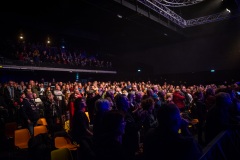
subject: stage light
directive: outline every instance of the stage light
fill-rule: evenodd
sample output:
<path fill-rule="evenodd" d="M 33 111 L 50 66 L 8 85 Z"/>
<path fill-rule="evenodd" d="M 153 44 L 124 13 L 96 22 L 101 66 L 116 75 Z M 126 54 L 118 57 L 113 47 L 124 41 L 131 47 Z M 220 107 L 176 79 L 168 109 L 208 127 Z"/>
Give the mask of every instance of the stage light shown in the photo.
<path fill-rule="evenodd" d="M 47 44 L 50 44 L 51 42 L 50 37 L 47 37 Z"/>
<path fill-rule="evenodd" d="M 22 42 L 24 39 L 24 37 L 22 33 L 21 33 L 19 37 L 20 41 Z"/>

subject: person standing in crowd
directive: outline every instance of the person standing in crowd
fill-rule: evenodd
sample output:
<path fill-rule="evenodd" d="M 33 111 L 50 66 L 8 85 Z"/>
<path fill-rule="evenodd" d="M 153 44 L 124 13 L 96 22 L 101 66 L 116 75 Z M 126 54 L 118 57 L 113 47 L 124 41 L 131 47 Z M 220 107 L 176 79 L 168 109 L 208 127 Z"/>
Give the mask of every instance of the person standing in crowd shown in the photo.
<path fill-rule="evenodd" d="M 135 153 L 138 152 L 139 148 L 140 136 L 140 130 L 142 126 L 140 121 L 136 120 L 131 110 L 130 111 L 130 107 L 127 96 L 123 94 L 117 94 L 115 98 L 117 110 L 118 110 L 124 113 L 125 117 L 126 124 L 125 133 L 123 136 L 123 145 L 126 149 L 126 154 L 129 159 L 133 159 L 135 157 Z"/>
<path fill-rule="evenodd" d="M 19 88 L 17 89 L 21 92 L 19 93 L 23 93 L 26 88 L 26 86 L 24 82 L 25 81 L 21 81 L 17 88 Z"/>
<path fill-rule="evenodd" d="M 74 141 L 80 145 L 79 151 L 80 159 L 85 160 L 93 160 L 95 157 L 93 142 L 93 134 L 90 128 L 90 124 L 88 118 L 85 113 L 87 105 L 86 104 L 86 99 L 83 97 L 79 98 L 76 98 L 74 102 L 75 112 L 72 119 L 72 127 L 70 133 L 70 134 L 72 137 L 73 141 Z"/>
<path fill-rule="evenodd" d="M 45 88 L 43 83 L 40 83 L 38 89 L 39 94 L 39 98 L 43 101 L 45 97 L 44 96 Z"/>
<path fill-rule="evenodd" d="M 216 102 L 214 106 L 208 110 L 208 112 L 206 116 L 205 135 L 205 141 L 206 145 L 212 140 L 222 131 L 226 129 L 230 126 L 231 118 L 230 111 L 233 106 L 233 103 L 229 93 L 224 92 L 220 91 L 221 92 L 216 92 Z"/>
<path fill-rule="evenodd" d="M 45 89 L 43 96 L 42 102 L 43 101 L 45 104 L 46 100 L 47 102 L 48 96 L 50 93 L 53 94 L 52 90 L 51 92 L 51 87 L 50 86 L 46 86 Z"/>
<path fill-rule="evenodd" d="M 193 98 L 194 98 L 193 103 L 193 107 L 191 108 L 195 108 L 195 113 L 194 112 L 194 111 L 191 112 L 195 114 L 195 115 L 196 116 L 192 118 L 196 119 L 194 118 L 198 119 L 197 130 L 198 142 L 200 145 L 204 145 L 205 144 L 203 135 L 205 123 L 207 111 L 207 109 L 206 105 L 204 101 L 204 95 L 202 91 L 198 91 L 194 93 Z"/>
<path fill-rule="evenodd" d="M 173 94 L 171 93 L 167 93 L 165 96 L 165 100 L 164 104 L 170 103 L 174 103 L 173 100 Z"/>
<path fill-rule="evenodd" d="M 73 92 L 70 94 L 68 103 L 68 107 L 67 107 L 69 111 L 69 116 L 70 130 L 72 127 L 72 119 L 74 115 L 75 111 L 74 103 L 77 98 L 81 98 L 82 96 L 78 89 L 79 88 L 75 88 Z"/>
<path fill-rule="evenodd" d="M 169 159 L 192 160 L 198 160 L 201 156 L 203 152 L 201 146 L 197 142 L 195 138 L 191 135 L 187 128 L 189 123 L 184 119 L 181 118 L 180 112 L 176 104 L 171 103 L 167 103 L 160 107 L 157 117 L 158 121 L 158 126 L 149 130 L 145 135 L 143 145 L 143 156 L 145 160 L 152 159 L 162 159 L 164 160 Z M 179 129 L 181 129 L 182 133 L 179 133 Z"/>
<path fill-rule="evenodd" d="M 89 114 L 90 122 L 91 126 L 93 124 L 95 111 L 94 107 L 95 109 L 95 104 L 97 100 L 101 98 L 102 93 L 101 91 L 99 92 L 92 89 L 88 91 L 87 94 L 86 102 L 87 104 L 87 110 Z"/>
<path fill-rule="evenodd" d="M 111 99 L 112 103 L 112 109 L 116 109 L 116 104 L 114 96 L 114 90 L 112 89 L 108 89 L 103 96 L 103 98 L 107 98 L 107 97 Z"/>
<path fill-rule="evenodd" d="M 34 126 L 35 126 L 37 121 L 40 117 L 39 109 L 34 101 L 33 93 L 29 91 L 26 96 L 22 95 L 23 98 L 21 103 L 20 104 L 22 116 L 23 124 L 23 128 L 28 128 L 32 137 L 34 134 Z M 26 93 L 21 93 L 24 94 Z"/>
<path fill-rule="evenodd" d="M 210 87 L 206 89 L 204 97 L 205 97 L 205 103 L 208 111 L 210 109 L 214 106 L 216 100 L 215 93 L 214 89 L 211 87 Z"/>
<path fill-rule="evenodd" d="M 52 137 L 54 137 L 54 133 L 58 131 L 62 130 L 61 113 L 58 105 L 54 99 L 54 95 L 51 93 L 49 93 L 47 97 L 47 99 L 45 103 L 44 104 L 45 111 L 44 113 L 48 126 L 49 133 L 50 133 Z"/>
<path fill-rule="evenodd" d="M 38 109 L 39 109 L 40 117 L 44 117 L 44 104 L 42 100 L 38 97 L 37 98 L 37 94 L 35 93 L 33 93 L 33 100 L 35 103 Z"/>
<path fill-rule="evenodd" d="M 143 99 L 141 103 L 141 105 L 143 109 L 140 114 L 140 116 L 142 124 L 142 135 L 146 135 L 145 134 L 150 128 L 154 128 L 157 127 L 157 121 L 156 116 L 154 111 L 155 103 L 152 97 L 148 97 L 150 98 Z M 159 108 L 158 109 L 159 111 Z"/>
<path fill-rule="evenodd" d="M 186 86 L 184 85 L 182 85 L 181 88 L 182 95 L 185 97 L 184 101 L 185 107 L 185 111 L 188 111 L 190 108 L 191 103 L 191 99 L 188 94 L 187 91 Z"/>
<path fill-rule="evenodd" d="M 100 134 L 101 136 L 102 130 L 102 123 L 103 115 L 107 112 L 111 110 L 111 105 L 108 99 L 105 99 L 101 98 L 97 100 L 95 104 L 95 112 L 93 124 L 93 138 L 94 142 L 97 142 L 100 138 L 101 140 Z"/>
<path fill-rule="evenodd" d="M 65 102 L 64 98 L 65 98 L 60 86 L 61 85 L 56 84 L 55 87 L 55 88 L 53 92 L 55 101 L 59 107 L 60 112 L 61 116 L 61 122 L 64 123 L 65 121 L 65 116 L 67 108 Z"/>
<path fill-rule="evenodd" d="M 11 122 L 16 120 L 16 109 L 17 111 L 16 103 L 18 100 L 20 96 L 20 94 L 14 86 L 15 81 L 10 80 L 8 83 L 8 84 L 5 88 L 4 86 L 3 93 L 4 99 L 7 105 L 7 108 L 9 116 L 7 120 Z"/>
<path fill-rule="evenodd" d="M 174 92 L 173 93 L 173 101 L 177 106 L 179 108 L 180 112 L 184 112 L 185 110 L 185 97 L 182 93 L 179 88 L 176 88 Z"/>
<path fill-rule="evenodd" d="M 105 113 L 102 118 L 102 125 L 100 126 L 102 131 L 99 136 L 99 140 L 96 145 L 96 151 L 95 149 L 96 155 L 96 159 L 99 160 L 128 160 L 126 153 L 126 149 L 128 149 L 123 146 L 122 142 L 123 136 L 125 132 L 125 128 L 126 124 L 123 113 L 117 110 L 112 110 Z"/>
<path fill-rule="evenodd" d="M 8 118 L 8 114 L 7 105 L 5 102 L 3 95 L 0 93 L 0 121 L 1 125 L 5 125 L 6 119 Z"/>
<path fill-rule="evenodd" d="M 30 80 L 29 83 L 31 86 L 32 92 L 37 94 L 37 97 L 39 97 L 38 86 L 37 87 L 38 82 L 33 81 L 35 80 Z"/>

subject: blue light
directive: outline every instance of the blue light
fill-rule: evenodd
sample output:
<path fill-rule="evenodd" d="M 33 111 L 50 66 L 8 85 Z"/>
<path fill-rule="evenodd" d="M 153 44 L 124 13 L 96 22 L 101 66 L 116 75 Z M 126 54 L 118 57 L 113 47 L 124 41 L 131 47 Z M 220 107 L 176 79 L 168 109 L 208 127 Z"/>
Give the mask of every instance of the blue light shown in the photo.
<path fill-rule="evenodd" d="M 211 71 L 212 73 L 216 71 L 214 70 L 213 68 Z"/>
<path fill-rule="evenodd" d="M 79 79 L 79 75 L 80 74 L 76 73 L 76 81 L 80 80 Z"/>
<path fill-rule="evenodd" d="M 141 72 L 140 68 L 139 70 L 138 68 L 138 72 Z"/>

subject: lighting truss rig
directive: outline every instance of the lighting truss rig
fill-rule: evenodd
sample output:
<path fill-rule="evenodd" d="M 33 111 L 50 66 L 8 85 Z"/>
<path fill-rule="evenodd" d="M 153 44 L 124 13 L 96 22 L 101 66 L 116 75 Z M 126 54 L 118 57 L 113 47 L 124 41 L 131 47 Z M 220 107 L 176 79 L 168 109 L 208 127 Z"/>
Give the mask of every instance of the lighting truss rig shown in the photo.
<path fill-rule="evenodd" d="M 150 9 L 156 12 L 162 16 L 166 18 L 170 21 L 174 23 L 183 28 L 185 28 L 200 25 L 204 24 L 209 23 L 220 21 L 227 19 L 229 19 L 240 15 L 240 13 L 239 12 L 233 15 L 231 13 L 227 12 L 222 12 L 215 14 L 210 15 L 196 18 L 187 20 L 184 19 L 180 16 L 170 9 L 167 7 L 183 7 L 197 4 L 204 1 L 205 0 L 136 0 L 140 3 L 144 5 Z M 115 0 L 115 1 L 124 5 L 127 2 L 124 0 Z"/>
<path fill-rule="evenodd" d="M 168 7 L 183 7 L 193 5 L 201 2 L 205 0 L 152 0 L 156 2 L 156 3 L 160 3 L 160 4 L 165 6 Z"/>

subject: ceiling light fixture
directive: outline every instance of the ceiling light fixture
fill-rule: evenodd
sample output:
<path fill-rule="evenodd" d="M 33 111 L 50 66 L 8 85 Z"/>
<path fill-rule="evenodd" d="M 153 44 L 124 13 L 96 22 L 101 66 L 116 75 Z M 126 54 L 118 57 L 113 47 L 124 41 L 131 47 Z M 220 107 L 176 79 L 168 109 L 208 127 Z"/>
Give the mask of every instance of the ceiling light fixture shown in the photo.
<path fill-rule="evenodd" d="M 122 18 L 122 15 L 118 14 L 117 16 L 118 18 Z"/>

